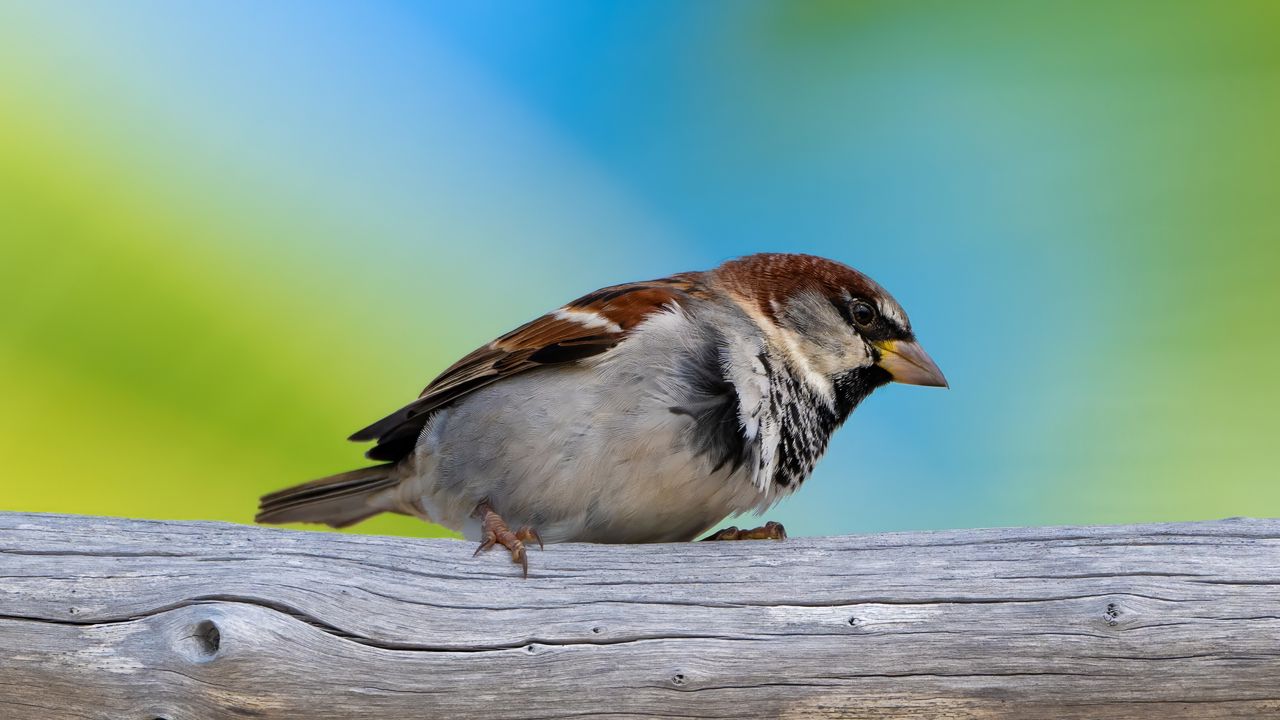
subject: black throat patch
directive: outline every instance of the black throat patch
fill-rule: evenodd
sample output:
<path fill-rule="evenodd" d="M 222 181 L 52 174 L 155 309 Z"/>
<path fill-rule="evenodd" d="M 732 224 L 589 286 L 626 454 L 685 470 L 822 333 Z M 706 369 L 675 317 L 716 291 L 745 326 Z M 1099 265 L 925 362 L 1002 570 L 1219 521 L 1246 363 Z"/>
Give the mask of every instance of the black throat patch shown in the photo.
<path fill-rule="evenodd" d="M 764 352 L 757 357 L 769 379 L 769 395 L 764 413 L 779 427 L 779 443 L 772 482 L 778 487 L 794 490 L 808 477 L 825 451 L 831 435 L 867 395 L 890 380 L 888 373 L 877 366 L 854 370 L 837 377 L 833 380 L 834 402 L 829 403 L 808 386 L 783 361 L 774 362 Z M 691 393 L 681 404 L 670 408 L 670 412 L 694 418 L 687 441 L 694 451 L 711 459 L 714 472 L 727 467 L 732 473 L 746 463 L 763 461 L 744 437 L 739 417 L 739 398 L 733 385 L 725 378 L 716 343 L 705 343 L 692 352 L 680 366 Z"/>
<path fill-rule="evenodd" d="M 833 382 L 834 404 L 830 405 L 813 390 L 786 368 L 776 369 L 770 367 L 770 409 L 780 426 L 780 437 L 777 460 L 773 481 L 779 487 L 793 490 L 807 479 L 824 453 L 832 434 L 848 417 L 860 402 L 875 389 L 889 382 L 888 373 L 877 366 L 853 370 L 839 376 Z"/>

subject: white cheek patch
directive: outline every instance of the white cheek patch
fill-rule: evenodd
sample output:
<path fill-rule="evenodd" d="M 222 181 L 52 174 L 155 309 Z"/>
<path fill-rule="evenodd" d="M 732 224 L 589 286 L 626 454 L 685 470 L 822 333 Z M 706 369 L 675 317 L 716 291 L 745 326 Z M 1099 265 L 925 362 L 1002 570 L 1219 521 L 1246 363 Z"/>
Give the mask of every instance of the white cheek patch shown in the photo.
<path fill-rule="evenodd" d="M 552 315 L 557 319 L 577 323 L 587 328 L 598 329 L 603 329 L 611 333 L 619 333 L 623 330 L 620 325 L 595 312 L 561 308 Z"/>
<path fill-rule="evenodd" d="M 821 397 L 829 403 L 834 400 L 834 392 L 830 380 L 815 368 L 809 360 L 809 355 L 805 352 L 799 337 L 793 332 L 779 326 L 750 305 L 745 305 L 743 308 L 768 339 L 784 354 L 788 363 L 803 381 Z M 770 302 L 776 316 L 781 315 L 782 309 L 776 300 Z"/>
<path fill-rule="evenodd" d="M 866 342 L 858 336 L 852 344 L 846 358 L 847 367 L 865 368 L 873 364 L 874 360 L 869 347 Z"/>
<path fill-rule="evenodd" d="M 812 350 L 807 350 L 805 345 L 811 345 L 790 330 L 780 329 L 775 336 L 788 358 L 789 362 L 804 382 L 820 396 L 829 402 L 834 398 L 833 388 L 828 376 L 815 367 L 809 358 L 814 355 Z"/>

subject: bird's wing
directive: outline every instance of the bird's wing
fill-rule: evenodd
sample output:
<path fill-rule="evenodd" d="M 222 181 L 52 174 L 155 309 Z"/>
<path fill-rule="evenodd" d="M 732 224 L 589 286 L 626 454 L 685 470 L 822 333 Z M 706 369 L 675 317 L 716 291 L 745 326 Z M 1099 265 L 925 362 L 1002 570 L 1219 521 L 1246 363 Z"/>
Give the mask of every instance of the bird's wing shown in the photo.
<path fill-rule="evenodd" d="M 352 441 L 377 441 L 377 445 L 365 454 L 369 459 L 395 461 L 411 453 L 426 422 L 435 411 L 473 391 L 516 374 L 538 367 L 575 362 L 606 352 L 627 338 L 633 329 L 654 313 L 686 305 L 692 297 L 702 295 L 701 273 L 687 273 L 657 280 L 612 286 L 593 292 L 512 331 L 465 356 L 434 379 L 415 401 L 349 436 Z"/>

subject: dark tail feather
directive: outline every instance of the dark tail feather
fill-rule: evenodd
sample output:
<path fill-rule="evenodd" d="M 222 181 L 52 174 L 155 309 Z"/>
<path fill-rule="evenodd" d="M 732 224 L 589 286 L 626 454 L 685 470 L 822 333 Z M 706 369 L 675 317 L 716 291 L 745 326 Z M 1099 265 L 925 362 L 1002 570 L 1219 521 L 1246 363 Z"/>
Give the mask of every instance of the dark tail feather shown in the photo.
<path fill-rule="evenodd" d="M 392 476 L 392 464 L 384 464 L 351 471 L 311 481 L 263 496 L 255 520 L 260 523 L 275 524 L 293 522 L 305 522 L 322 523 L 337 528 L 349 526 L 390 509 L 384 506 L 380 507 L 371 502 L 379 492 L 394 487 L 399 481 Z"/>

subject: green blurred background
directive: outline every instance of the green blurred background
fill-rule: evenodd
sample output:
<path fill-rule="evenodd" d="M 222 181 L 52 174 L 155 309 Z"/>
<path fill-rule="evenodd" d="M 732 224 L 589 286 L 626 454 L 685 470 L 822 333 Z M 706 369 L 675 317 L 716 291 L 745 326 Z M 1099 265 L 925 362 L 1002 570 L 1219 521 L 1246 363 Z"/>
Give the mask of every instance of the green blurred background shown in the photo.
<path fill-rule="evenodd" d="M 259 493 L 361 464 L 360 450 L 342 438 L 413 397 L 440 368 L 497 334 L 596 286 L 711 266 L 727 257 L 765 249 L 821 253 L 867 270 L 900 298 L 954 387 L 949 393 L 887 388 L 858 410 L 805 490 L 771 514 L 797 535 L 916 528 L 1280 516 L 1277 352 L 1280 348 L 1280 5 L 1270 2 L 883 3 L 853 2 L 334 4 L 45 2 L 0 6 L 0 509 L 250 521 Z M 441 531 L 403 518 L 378 518 L 356 530 L 425 535 Z"/>

